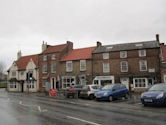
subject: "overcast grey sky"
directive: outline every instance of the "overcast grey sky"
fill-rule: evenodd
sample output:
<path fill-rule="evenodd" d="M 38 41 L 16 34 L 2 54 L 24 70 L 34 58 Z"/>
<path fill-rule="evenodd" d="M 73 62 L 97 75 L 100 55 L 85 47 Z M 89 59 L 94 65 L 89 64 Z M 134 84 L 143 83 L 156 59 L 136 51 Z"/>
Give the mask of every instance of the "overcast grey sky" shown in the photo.
<path fill-rule="evenodd" d="M 79 48 L 88 46 L 92 46 L 96 45 L 96 41 L 100 41 L 104 44 L 113 44 L 125 42 L 133 42 L 138 41 L 151 40 L 155 39 L 155 35 L 156 33 L 160 34 L 160 38 L 161 42 L 166 42 L 166 0 L 0 0 L 0 60 L 2 60 L 6 63 L 7 67 L 16 59 L 17 50 L 21 49 L 23 55 L 32 54 L 41 52 L 41 45 L 43 40 L 50 44 L 54 45 L 64 43 L 68 40 L 74 42 L 74 48 Z"/>

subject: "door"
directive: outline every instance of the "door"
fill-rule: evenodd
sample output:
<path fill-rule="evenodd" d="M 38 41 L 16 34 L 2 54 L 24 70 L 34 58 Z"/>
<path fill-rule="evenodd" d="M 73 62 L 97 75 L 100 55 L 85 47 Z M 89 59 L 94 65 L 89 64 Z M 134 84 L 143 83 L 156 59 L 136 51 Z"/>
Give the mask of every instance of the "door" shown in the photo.
<path fill-rule="evenodd" d="M 54 77 L 52 78 L 51 79 L 51 89 L 55 89 L 56 87 L 56 81 Z"/>
<path fill-rule="evenodd" d="M 125 77 L 127 78 L 122 78 L 120 79 L 122 84 L 125 85 L 128 90 L 129 90 L 129 78 Z"/>
<path fill-rule="evenodd" d="M 21 82 L 21 92 L 24 92 L 24 84 L 25 83 Z"/>

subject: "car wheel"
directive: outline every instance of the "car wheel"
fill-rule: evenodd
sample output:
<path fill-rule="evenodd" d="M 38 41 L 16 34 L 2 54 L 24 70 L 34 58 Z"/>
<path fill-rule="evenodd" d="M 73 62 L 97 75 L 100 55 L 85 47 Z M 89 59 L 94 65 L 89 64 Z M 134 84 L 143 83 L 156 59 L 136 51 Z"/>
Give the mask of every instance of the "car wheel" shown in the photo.
<path fill-rule="evenodd" d="M 89 97 L 90 100 L 93 100 L 94 99 L 94 95 L 92 94 L 90 94 Z"/>
<path fill-rule="evenodd" d="M 113 101 L 113 97 L 111 96 L 109 96 L 109 101 L 112 102 Z"/>
<path fill-rule="evenodd" d="M 126 99 L 130 98 L 129 97 L 129 94 L 127 92 L 124 97 Z"/>

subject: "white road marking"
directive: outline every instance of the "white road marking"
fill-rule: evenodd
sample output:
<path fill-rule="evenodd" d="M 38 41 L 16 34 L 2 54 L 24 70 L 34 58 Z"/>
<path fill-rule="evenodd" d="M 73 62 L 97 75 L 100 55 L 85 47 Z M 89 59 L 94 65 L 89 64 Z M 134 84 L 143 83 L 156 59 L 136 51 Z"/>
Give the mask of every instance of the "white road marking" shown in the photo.
<path fill-rule="evenodd" d="M 76 102 L 69 102 L 72 104 L 76 104 Z"/>
<path fill-rule="evenodd" d="M 20 101 L 19 104 L 26 107 L 37 107 L 38 111 L 41 112 L 47 112 L 49 110 L 45 109 L 42 110 L 40 106 L 36 105 L 27 105 L 22 103 L 22 101 Z"/>
<path fill-rule="evenodd" d="M 85 104 L 86 106 L 90 106 L 90 104 Z"/>
<path fill-rule="evenodd" d="M 72 119 L 86 123 L 93 125 L 102 125 L 94 122 L 93 122 L 85 120 L 78 118 L 70 116 L 66 116 L 67 118 Z"/>

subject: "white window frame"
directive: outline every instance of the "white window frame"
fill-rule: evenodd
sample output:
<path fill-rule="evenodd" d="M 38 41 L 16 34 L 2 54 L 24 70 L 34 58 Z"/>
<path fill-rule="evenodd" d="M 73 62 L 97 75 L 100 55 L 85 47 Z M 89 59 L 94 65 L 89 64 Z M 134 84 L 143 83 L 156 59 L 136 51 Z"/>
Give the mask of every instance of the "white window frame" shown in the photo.
<path fill-rule="evenodd" d="M 104 59 L 109 59 L 109 53 L 104 53 L 102 54 L 103 58 Z"/>
<path fill-rule="evenodd" d="M 110 64 L 108 63 L 103 63 L 103 73 L 109 73 L 110 71 Z"/>
<path fill-rule="evenodd" d="M 147 71 L 148 67 L 147 69 L 147 60 L 141 60 L 140 59 L 139 64 L 140 71 Z M 143 69 L 143 66 L 145 66 L 145 69 Z"/>
<path fill-rule="evenodd" d="M 127 58 L 127 51 L 120 51 L 120 58 Z"/>
<path fill-rule="evenodd" d="M 164 74 L 163 77 L 163 82 L 166 83 L 166 74 Z"/>
<path fill-rule="evenodd" d="M 120 66 L 121 66 L 121 72 L 128 72 L 128 62 L 127 61 L 122 61 L 120 62 Z M 126 69 L 124 70 L 124 69 Z M 125 68 L 124 68 L 125 67 Z"/>
<path fill-rule="evenodd" d="M 47 55 L 43 55 L 43 61 L 47 61 Z"/>
<path fill-rule="evenodd" d="M 140 49 L 142 50 L 138 50 L 139 56 L 140 57 L 145 57 L 146 55 L 146 50 L 144 49 Z"/>
<path fill-rule="evenodd" d="M 80 71 L 86 71 L 86 60 L 80 60 Z"/>
<path fill-rule="evenodd" d="M 47 73 L 48 71 L 48 69 L 47 64 L 43 64 L 42 67 L 42 73 Z"/>
<path fill-rule="evenodd" d="M 148 79 L 147 78 L 133 78 L 133 84 L 134 84 L 134 88 L 148 88 Z M 138 80 L 136 81 L 136 80 Z M 138 81 L 138 82 L 137 82 Z M 144 86 L 145 85 L 145 86 Z"/>
<path fill-rule="evenodd" d="M 76 77 L 74 76 L 62 76 L 62 87 L 63 89 L 76 84 Z M 72 80 L 73 80 L 73 81 L 72 82 Z"/>
<path fill-rule="evenodd" d="M 11 75 L 12 77 L 16 77 L 16 71 L 11 71 Z"/>
<path fill-rule="evenodd" d="M 51 60 L 56 60 L 56 55 L 54 54 L 51 55 Z"/>
<path fill-rule="evenodd" d="M 66 72 L 72 72 L 73 70 L 73 62 L 71 61 L 67 61 L 66 64 Z M 69 66 L 70 66 L 70 67 L 69 68 Z"/>
<path fill-rule="evenodd" d="M 51 73 L 56 73 L 56 62 L 51 62 Z M 55 69 L 54 70 L 54 68 L 55 68 Z"/>
<path fill-rule="evenodd" d="M 15 82 L 10 82 L 9 87 L 12 89 L 16 89 L 17 87 L 17 83 Z"/>

